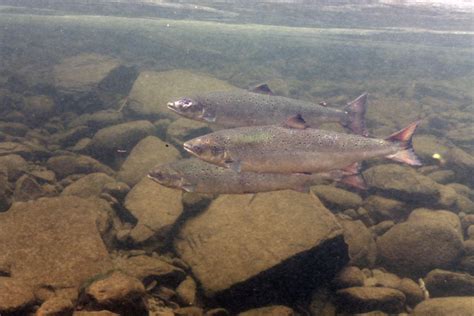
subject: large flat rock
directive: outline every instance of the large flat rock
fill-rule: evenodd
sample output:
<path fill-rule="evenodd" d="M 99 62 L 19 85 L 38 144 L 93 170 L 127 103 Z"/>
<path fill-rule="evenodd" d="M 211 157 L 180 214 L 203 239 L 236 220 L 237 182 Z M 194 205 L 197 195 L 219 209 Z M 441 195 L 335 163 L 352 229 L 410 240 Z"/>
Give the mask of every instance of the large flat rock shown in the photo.
<path fill-rule="evenodd" d="M 47 287 L 54 289 L 77 288 L 87 279 L 97 274 L 105 272 L 112 268 L 112 264 L 102 238 L 110 224 L 108 214 L 112 210 L 104 200 L 86 200 L 76 197 L 41 198 L 35 201 L 15 203 L 7 212 L 0 214 L 0 263 L 10 267 L 10 277 L 23 282 L 32 288 Z"/>
<path fill-rule="evenodd" d="M 242 195 L 222 195 L 212 202 L 208 210 L 186 222 L 174 243 L 178 255 L 187 262 L 208 296 L 214 296 L 239 309 L 246 307 L 291 300 L 297 296 L 304 295 L 305 291 L 316 286 L 321 279 L 329 278 L 348 261 L 348 251 L 343 239 L 343 230 L 334 217 L 313 194 L 305 194 L 287 190 L 287 191 Z"/>

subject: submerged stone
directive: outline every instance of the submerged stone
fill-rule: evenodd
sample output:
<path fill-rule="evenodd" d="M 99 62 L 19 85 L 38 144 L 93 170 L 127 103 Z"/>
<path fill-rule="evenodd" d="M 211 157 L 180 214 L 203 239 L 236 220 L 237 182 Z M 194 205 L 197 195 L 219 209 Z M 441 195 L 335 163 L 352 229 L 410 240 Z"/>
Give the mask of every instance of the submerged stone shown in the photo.
<path fill-rule="evenodd" d="M 346 245 L 343 240 L 343 230 L 334 217 L 322 204 L 316 196 L 292 191 L 240 195 L 222 195 L 212 202 L 208 210 L 186 221 L 174 243 L 177 253 L 190 266 L 206 295 L 216 297 L 232 307 L 240 310 L 246 306 L 259 306 L 272 302 L 290 301 L 307 293 L 323 280 L 328 280 L 348 261 Z"/>
<path fill-rule="evenodd" d="M 76 197 L 59 197 L 57 198 L 42 198 L 35 201 L 23 202 L 17 202 L 6 213 L 0 213 L 0 263 L 6 259 L 10 262 L 11 275 L 16 279 L 22 281 L 32 287 L 43 287 L 52 289 L 77 288 L 87 279 L 96 274 L 108 271 L 112 266 L 108 253 L 102 238 L 106 234 L 110 224 L 108 215 L 112 211 L 105 201 L 97 200 L 86 200 Z M 0 288 L 0 297 L 5 294 Z"/>
<path fill-rule="evenodd" d="M 473 306 L 474 296 L 469 297 L 456 297 L 436 298 L 427 300 L 422 302 L 416 306 L 411 315 L 416 316 L 443 316 L 447 315 L 466 316 L 473 316 Z"/>
<path fill-rule="evenodd" d="M 145 177 L 152 168 L 159 164 L 163 164 L 175 161 L 180 157 L 179 151 L 172 145 L 166 143 L 154 136 L 148 136 L 140 141 L 132 150 L 126 160 L 122 165 L 117 178 L 131 186 L 133 186 L 139 182 L 143 177 Z"/>
<path fill-rule="evenodd" d="M 165 187 L 147 178 L 143 178 L 127 195 L 125 199 L 124 206 L 138 221 L 137 225 L 131 230 L 131 236 L 134 243 L 141 243 L 151 239 L 157 239 L 159 243 L 163 242 L 169 237 L 168 234 L 183 210 L 181 199 L 182 195 L 182 191 Z"/>
<path fill-rule="evenodd" d="M 452 266 L 460 256 L 463 250 L 463 240 L 455 224 L 443 220 L 443 218 L 428 220 L 423 215 L 422 220 L 412 219 L 408 221 L 394 226 L 386 233 L 377 239 L 377 245 L 380 263 L 385 267 L 404 276 L 410 276 L 419 277 L 433 269 L 438 268 L 448 268 Z"/>

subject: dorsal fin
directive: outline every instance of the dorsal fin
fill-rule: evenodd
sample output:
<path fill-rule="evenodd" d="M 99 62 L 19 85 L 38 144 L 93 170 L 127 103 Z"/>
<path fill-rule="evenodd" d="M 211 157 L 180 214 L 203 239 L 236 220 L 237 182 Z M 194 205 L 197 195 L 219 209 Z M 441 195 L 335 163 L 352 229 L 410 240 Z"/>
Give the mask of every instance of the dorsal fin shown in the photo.
<path fill-rule="evenodd" d="M 264 83 L 259 85 L 250 90 L 253 92 L 263 94 L 274 95 L 273 91 L 269 88 L 268 84 Z"/>
<path fill-rule="evenodd" d="M 411 139 L 416 129 L 420 122 L 420 120 L 419 120 L 412 123 L 403 129 L 399 131 L 394 133 L 388 137 L 387 136 L 386 140 L 394 142 L 394 141 L 403 142 L 411 142 Z"/>
<path fill-rule="evenodd" d="M 305 121 L 301 115 L 302 114 L 298 114 L 294 116 L 288 118 L 284 124 L 284 126 L 288 128 L 299 129 L 304 129 L 308 127 L 307 123 Z"/>

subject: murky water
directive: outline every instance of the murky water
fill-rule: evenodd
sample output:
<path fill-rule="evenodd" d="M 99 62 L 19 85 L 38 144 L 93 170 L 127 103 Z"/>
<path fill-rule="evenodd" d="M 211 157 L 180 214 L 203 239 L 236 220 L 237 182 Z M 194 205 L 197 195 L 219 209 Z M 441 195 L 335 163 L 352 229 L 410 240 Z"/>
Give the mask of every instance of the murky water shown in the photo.
<path fill-rule="evenodd" d="M 361 313 L 432 315 L 471 315 L 474 296 L 474 162 L 473 47 L 472 8 L 467 1 L 458 6 L 431 5 L 402 5 L 388 1 L 360 4 L 348 1 L 313 3 L 234 2 L 88 1 L 0 1 L 0 315 L 48 315 L 47 310 L 79 315 L 104 310 L 124 315 L 231 315 L 257 308 L 241 315 L 349 315 Z M 411 143 L 423 166 L 411 166 L 383 158 L 361 160 L 360 169 L 330 170 L 307 183 L 310 171 L 296 175 L 239 175 L 241 166 L 225 155 L 225 171 L 201 161 L 192 166 L 176 162 L 191 156 L 182 144 L 194 138 L 231 127 L 252 125 L 282 116 L 277 104 L 303 109 L 307 104 L 338 114 L 311 127 L 348 134 L 347 104 L 367 91 L 368 95 L 365 119 L 370 137 L 383 139 L 420 119 Z M 217 107 L 190 120 L 165 106 L 183 97 L 187 107 L 198 96 Z M 267 105 L 254 112 L 238 108 L 236 99 Z M 265 82 L 273 95 L 256 96 L 249 90 Z M 274 151 L 266 168 L 270 168 L 292 144 Z M 340 158 L 341 146 L 329 148 L 334 161 Z M 249 136 L 244 141 L 266 141 L 262 134 Z M 208 94 L 217 91 L 224 93 L 214 104 Z M 266 153 L 260 145 L 250 164 Z M 146 176 L 161 165 L 153 175 L 163 186 Z M 238 97 L 227 94 L 240 88 Z M 162 181 L 168 171 L 172 178 Z"/>

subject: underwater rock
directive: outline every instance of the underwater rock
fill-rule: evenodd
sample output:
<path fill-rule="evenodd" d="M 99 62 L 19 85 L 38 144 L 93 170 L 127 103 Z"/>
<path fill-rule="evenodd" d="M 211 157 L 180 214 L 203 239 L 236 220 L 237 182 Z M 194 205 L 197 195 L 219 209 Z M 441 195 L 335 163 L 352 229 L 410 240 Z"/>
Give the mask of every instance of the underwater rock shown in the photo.
<path fill-rule="evenodd" d="M 362 204 L 362 200 L 360 196 L 355 193 L 329 185 L 317 185 L 311 187 L 312 192 L 318 196 L 326 207 L 332 210 L 334 209 L 339 210 L 353 209 L 357 209 Z"/>
<path fill-rule="evenodd" d="M 85 113 L 74 119 L 68 124 L 68 128 L 72 128 L 84 125 L 89 127 L 90 130 L 94 131 L 111 125 L 115 125 L 119 124 L 123 122 L 123 114 L 115 110 L 104 110 L 91 113 Z"/>
<path fill-rule="evenodd" d="M 104 310 L 100 310 L 102 311 L 74 311 L 73 316 L 120 316 L 120 314 L 114 313 L 110 311 Z"/>
<path fill-rule="evenodd" d="M 459 270 L 468 272 L 469 273 L 472 275 L 474 275 L 474 256 L 472 255 L 468 255 L 463 257 L 462 257 L 457 267 L 459 268 Z"/>
<path fill-rule="evenodd" d="M 113 259 L 113 264 L 115 269 L 122 271 L 142 281 L 151 282 L 155 280 L 161 284 L 167 285 L 175 287 L 185 279 L 186 275 L 183 270 L 157 258 L 142 255 L 126 258 L 120 257 Z"/>
<path fill-rule="evenodd" d="M 182 307 L 178 308 L 173 311 L 175 315 L 180 316 L 203 316 L 204 314 L 203 309 L 199 307 L 191 306 L 187 307 Z"/>
<path fill-rule="evenodd" d="M 98 172 L 104 173 L 110 176 L 114 176 L 114 172 L 111 168 L 88 156 L 82 155 L 63 155 L 59 156 L 52 157 L 48 159 L 47 164 L 48 168 L 55 172 L 58 179 L 62 179 L 70 175 L 75 174 L 87 174 L 91 173 Z"/>
<path fill-rule="evenodd" d="M 427 300 L 422 302 L 416 306 L 411 315 L 416 316 L 454 315 L 459 316 L 472 316 L 473 310 L 473 303 L 474 297 L 473 296 L 469 297 L 454 297 L 436 298 Z"/>
<path fill-rule="evenodd" d="M 198 92 L 218 91 L 234 89 L 236 88 L 227 83 L 218 79 L 202 74 L 198 74 L 183 70 L 174 70 L 161 72 L 147 71 L 141 72 L 135 82 L 129 95 L 129 103 L 126 108 L 127 112 L 136 117 L 145 118 L 149 119 L 167 117 L 176 118 L 179 116 L 166 108 L 166 104 L 174 99 Z"/>
<path fill-rule="evenodd" d="M 154 136 L 148 136 L 140 141 L 132 150 L 130 154 L 122 165 L 120 170 L 117 176 L 119 180 L 124 182 L 131 186 L 133 186 L 139 182 L 143 177 L 145 177 L 152 168 L 159 164 L 164 164 L 178 160 L 180 156 L 179 151 L 173 146 L 164 142 L 160 139 Z"/>
<path fill-rule="evenodd" d="M 84 292 L 86 302 L 80 302 L 86 306 L 90 306 L 96 309 L 104 308 L 123 315 L 139 315 L 145 312 L 145 307 L 142 301 L 142 298 L 145 294 L 145 288 L 141 281 L 122 272 L 118 271 L 115 271 L 101 279 L 95 281 L 86 288 Z"/>
<path fill-rule="evenodd" d="M 400 291 L 395 289 L 380 287 L 353 287 L 336 291 L 336 299 L 337 305 L 346 312 L 355 313 L 363 313 L 378 310 L 390 313 L 399 313 L 403 311 L 406 299 L 404 294 Z"/>
<path fill-rule="evenodd" d="M 377 269 L 373 269 L 375 270 L 372 270 L 374 281 L 375 281 L 374 286 L 391 288 L 398 289 L 399 285 L 400 285 L 401 279 L 396 275 L 392 273 L 385 272 Z"/>
<path fill-rule="evenodd" d="M 474 276 L 467 273 L 454 272 L 438 269 L 436 269 L 429 272 L 428 274 L 424 279 L 425 285 L 430 294 L 430 297 L 464 296 L 474 296 Z"/>
<path fill-rule="evenodd" d="M 470 256 L 474 256 L 474 239 L 469 239 L 464 242 L 464 249 L 465 255 Z"/>
<path fill-rule="evenodd" d="M 44 148 L 40 146 L 35 146 L 34 144 L 25 142 L 24 143 L 12 142 L 0 142 L 0 156 L 13 155 L 18 155 L 27 160 L 32 159 L 38 159 L 50 155 L 50 153 Z"/>
<path fill-rule="evenodd" d="M 46 185 L 40 185 L 35 179 L 35 178 L 29 175 L 25 174 L 19 178 L 16 182 L 13 197 L 15 202 L 22 201 L 34 200 L 46 196 L 51 196 L 56 194 L 54 187 Z"/>
<path fill-rule="evenodd" d="M 377 245 L 380 263 L 391 270 L 403 276 L 411 276 L 418 277 L 423 275 L 433 269 L 438 268 L 449 268 L 460 256 L 463 250 L 463 241 L 456 224 L 454 222 L 445 222 L 445 216 L 433 212 L 429 215 L 424 215 L 418 220 L 414 217 L 406 222 L 396 225 L 383 235 L 377 239 Z"/>
<path fill-rule="evenodd" d="M 335 287 L 339 289 L 343 288 L 363 286 L 364 284 L 365 276 L 363 272 L 357 267 L 351 266 L 347 266 L 340 271 L 333 280 L 332 282 Z"/>
<path fill-rule="evenodd" d="M 422 222 L 433 221 L 437 221 L 441 223 L 445 223 L 451 225 L 458 233 L 460 238 L 462 239 L 463 233 L 461 222 L 458 216 L 454 213 L 449 211 L 443 210 L 434 210 L 423 208 L 419 208 L 412 211 L 409 216 L 407 220 L 410 221 L 418 221 Z"/>
<path fill-rule="evenodd" d="M 54 68 L 54 75 L 55 85 L 59 90 L 63 90 L 69 92 L 85 92 L 96 88 L 101 81 L 115 68 L 119 66 L 119 60 L 108 56 L 85 53 L 63 59 L 60 64 L 56 65 Z"/>
<path fill-rule="evenodd" d="M 197 285 L 193 278 L 189 276 L 187 276 L 185 280 L 180 283 L 176 289 L 176 293 L 181 302 L 185 305 L 195 305 L 196 301 L 197 291 Z"/>
<path fill-rule="evenodd" d="M 381 236 L 395 225 L 395 223 L 394 221 L 386 220 L 388 221 L 383 221 L 369 228 L 376 236 Z"/>
<path fill-rule="evenodd" d="M 363 206 L 369 213 L 370 217 L 378 223 L 379 222 L 387 220 L 398 220 L 405 217 L 408 213 L 410 209 L 405 203 L 397 200 L 376 195 L 370 195 L 364 202 Z"/>
<path fill-rule="evenodd" d="M 419 303 L 424 300 L 424 293 L 423 291 L 418 284 L 411 279 L 407 278 L 403 278 L 397 288 L 399 290 L 405 294 L 406 298 L 406 303 L 411 307 L 415 306 Z"/>
<path fill-rule="evenodd" d="M 0 212 L 4 211 L 9 208 L 9 207 L 11 203 L 11 198 L 12 190 L 9 182 L 8 181 L 8 171 L 6 167 L 1 165 L 0 166 Z"/>
<path fill-rule="evenodd" d="M 155 130 L 153 124 L 145 120 L 133 121 L 107 127 L 99 130 L 93 137 L 90 143 L 88 144 L 87 149 L 92 155 L 100 159 L 106 160 L 107 159 L 114 156 L 118 151 L 130 151 L 139 141 L 148 136 L 154 134 Z"/>
<path fill-rule="evenodd" d="M 130 190 L 130 187 L 125 183 L 117 181 L 114 182 L 106 183 L 103 188 L 102 192 L 110 195 L 115 198 L 119 201 L 123 201 L 123 200 Z"/>
<path fill-rule="evenodd" d="M 454 171 L 450 170 L 439 170 L 428 174 L 427 176 L 429 177 L 438 183 L 442 184 L 446 184 L 449 183 L 453 181 L 456 175 L 455 175 Z"/>
<path fill-rule="evenodd" d="M 294 316 L 295 312 L 290 308 L 286 306 L 280 305 L 275 305 L 273 306 L 268 306 L 250 310 L 243 312 L 239 313 L 238 316 Z"/>
<path fill-rule="evenodd" d="M 415 170 L 409 167 L 393 164 L 387 164 L 385 165 L 377 165 L 366 170 L 363 174 L 368 186 L 376 191 L 407 202 L 412 202 L 420 204 L 429 204 L 437 201 L 440 194 L 437 186 L 438 184 L 430 178 L 417 173 Z"/>
<path fill-rule="evenodd" d="M 52 139 L 54 142 L 59 144 L 64 147 L 71 146 L 78 142 L 81 139 L 87 137 L 92 136 L 93 132 L 86 126 L 82 125 L 70 129 L 66 131 L 53 135 L 52 134 Z"/>
<path fill-rule="evenodd" d="M 181 147 L 182 143 L 193 138 L 210 133 L 213 130 L 205 123 L 196 121 L 183 118 L 179 118 L 168 125 L 166 132 L 166 139 L 180 147 Z"/>
<path fill-rule="evenodd" d="M 19 315 L 23 314 L 27 314 L 26 310 L 32 307 L 36 300 L 31 286 L 27 283 L 16 278 L 10 278 L 0 277 L 0 313 L 9 315 L 10 313 L 14 314 L 16 313 Z"/>
<path fill-rule="evenodd" d="M 112 211 L 106 202 L 98 199 L 85 200 L 77 197 L 56 197 L 54 198 L 43 198 L 33 201 L 15 203 L 8 212 L 0 214 L 0 260 L 3 255 L 8 254 L 8 259 L 11 263 L 11 275 L 20 280 L 24 280 L 30 287 L 47 287 L 54 291 L 58 289 L 79 287 L 85 280 L 96 274 L 110 270 L 112 266 L 107 250 L 102 239 L 107 234 L 110 224 L 108 215 Z M 0 296 L 5 295 L 0 290 Z"/>
<path fill-rule="evenodd" d="M 213 296 L 238 310 L 251 306 L 258 306 L 278 301 L 291 301 L 317 286 L 321 281 L 330 279 L 347 261 L 347 247 L 343 240 L 343 231 L 333 215 L 323 206 L 316 196 L 287 190 L 287 191 L 240 195 L 221 195 L 211 203 L 208 209 L 185 222 L 174 243 L 177 254 L 191 267 L 194 275 L 207 296 Z"/>
<path fill-rule="evenodd" d="M 424 163 L 431 164 L 437 164 L 440 162 L 433 158 L 433 154 L 438 154 L 445 159 L 449 151 L 449 147 L 438 137 L 431 135 L 422 134 L 418 134 L 413 136 L 413 147 L 417 155 Z"/>
<path fill-rule="evenodd" d="M 124 206 L 138 221 L 137 225 L 132 229 L 131 234 L 133 242 L 138 243 L 144 242 L 151 238 L 155 239 L 159 242 L 163 242 L 167 239 L 168 234 L 183 210 L 182 201 L 181 203 L 182 191 L 165 187 L 147 178 L 143 178 L 127 195 L 125 199 Z"/>
<path fill-rule="evenodd" d="M 361 267 L 372 267 L 375 263 L 377 256 L 377 247 L 371 232 L 360 220 L 355 221 L 347 220 L 339 220 L 344 230 L 344 239 L 349 248 L 350 265 Z"/>
<path fill-rule="evenodd" d="M 0 132 L 13 136 L 20 137 L 24 137 L 28 131 L 29 130 L 28 126 L 25 125 L 21 123 L 9 122 L 0 122 Z"/>
<path fill-rule="evenodd" d="M 55 66 L 53 72 L 54 79 L 58 94 L 62 101 L 61 106 L 62 110 L 70 110 L 78 112 L 82 112 L 86 110 L 101 108 L 106 104 L 112 103 L 118 93 L 125 95 L 129 92 L 130 82 L 127 87 L 127 82 L 136 78 L 136 71 L 127 72 L 120 71 L 121 68 L 134 68 L 121 66 L 119 60 L 111 57 L 97 54 L 87 53 L 77 55 L 63 59 L 60 64 Z M 118 77 L 122 77 L 122 86 L 115 84 L 109 85 L 113 82 L 117 82 Z"/>
<path fill-rule="evenodd" d="M 55 107 L 55 103 L 52 97 L 44 95 L 37 95 L 33 96 L 29 96 L 24 98 L 25 103 L 23 113 L 28 117 L 28 121 L 34 125 L 39 125 L 45 122 L 44 120 L 54 115 Z"/>
<path fill-rule="evenodd" d="M 107 184 L 111 184 L 116 182 L 116 180 L 106 174 L 102 173 L 93 173 L 85 176 L 74 182 L 65 188 L 61 193 L 62 196 L 72 195 L 84 198 L 93 197 L 99 197 L 102 192 L 104 188 Z"/>
<path fill-rule="evenodd" d="M 74 308 L 74 306 L 71 300 L 66 298 L 60 297 L 52 297 L 41 304 L 40 308 L 36 312 L 35 316 L 44 316 L 65 315 L 72 315 Z"/>

